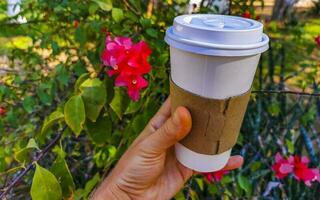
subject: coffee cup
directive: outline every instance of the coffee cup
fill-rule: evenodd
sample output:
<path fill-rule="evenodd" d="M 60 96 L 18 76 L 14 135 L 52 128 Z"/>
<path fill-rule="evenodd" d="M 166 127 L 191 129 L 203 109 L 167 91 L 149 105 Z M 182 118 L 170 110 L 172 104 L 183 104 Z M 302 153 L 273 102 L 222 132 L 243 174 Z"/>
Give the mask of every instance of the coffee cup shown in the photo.
<path fill-rule="evenodd" d="M 178 161 L 185 166 L 199 172 L 210 172 L 217 171 L 223 168 L 229 160 L 232 148 L 235 145 L 249 100 L 252 84 L 261 53 L 268 49 L 269 37 L 263 33 L 263 24 L 255 20 L 233 16 L 206 14 L 194 14 L 192 15 L 182 15 L 175 18 L 173 25 L 167 29 L 165 39 L 170 46 L 171 78 L 170 89 L 172 104 L 172 112 L 179 106 L 184 106 L 189 109 L 192 119 L 192 128 L 190 132 L 185 138 L 175 145 L 175 151 Z"/>

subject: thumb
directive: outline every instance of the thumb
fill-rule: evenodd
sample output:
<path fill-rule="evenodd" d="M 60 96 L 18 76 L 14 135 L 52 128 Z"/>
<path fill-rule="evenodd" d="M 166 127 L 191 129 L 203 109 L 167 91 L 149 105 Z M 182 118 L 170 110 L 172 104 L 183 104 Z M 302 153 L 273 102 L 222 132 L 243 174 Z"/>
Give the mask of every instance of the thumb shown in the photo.
<path fill-rule="evenodd" d="M 161 153 L 176 143 L 187 135 L 191 129 L 192 122 L 190 112 L 184 107 L 178 107 L 171 117 L 155 132 L 146 138 L 141 144 L 143 149 L 151 153 Z"/>

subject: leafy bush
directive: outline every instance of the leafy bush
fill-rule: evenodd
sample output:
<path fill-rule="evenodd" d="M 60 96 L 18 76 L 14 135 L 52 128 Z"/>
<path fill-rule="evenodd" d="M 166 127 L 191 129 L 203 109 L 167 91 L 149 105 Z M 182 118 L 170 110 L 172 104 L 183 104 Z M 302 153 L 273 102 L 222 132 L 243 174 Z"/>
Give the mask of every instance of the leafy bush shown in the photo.
<path fill-rule="evenodd" d="M 20 15 L 26 17 L 28 23 L 18 24 L 11 18 L 0 15 L 1 24 L 0 39 L 4 45 L 0 48 L 0 52 L 8 57 L 9 68 L 5 68 L 5 74 L 1 70 L 0 89 L 0 176 L 1 185 L 7 185 L 25 168 L 36 168 L 26 175 L 6 196 L 10 199 L 24 199 L 29 192 L 34 199 L 58 199 L 71 197 L 75 199 L 86 199 L 94 187 L 112 168 L 123 153 L 143 128 L 169 94 L 168 77 L 170 67 L 168 46 L 163 40 L 166 28 L 171 25 L 174 17 L 184 12 L 187 1 L 160 1 L 154 6 L 151 1 L 125 0 L 120 1 L 102 0 L 80 1 L 62 1 L 24 0 Z M 276 179 L 271 169 L 276 151 L 286 155 L 308 155 L 312 161 L 311 165 L 317 168 L 320 153 L 318 135 L 319 129 L 316 121 L 320 113 L 320 101 L 312 96 L 273 94 L 269 91 L 280 91 L 289 89 L 306 93 L 319 92 L 319 50 L 313 39 L 320 31 L 319 19 L 313 19 L 293 25 L 285 25 L 273 22 L 266 24 L 266 30 L 271 38 L 271 48 L 262 57 L 253 87 L 254 91 L 242 129 L 242 134 L 233 152 L 243 155 L 246 161 L 242 168 L 227 175 L 219 183 L 210 184 L 200 176 L 193 177 L 182 191 L 176 195 L 176 199 L 202 199 L 215 197 L 228 199 L 261 197 L 278 199 L 287 198 L 300 198 L 313 199 L 320 188 L 316 183 L 309 187 L 291 177 L 281 180 Z M 135 42 L 145 40 L 153 51 L 149 61 L 154 68 L 147 76 L 149 87 L 142 91 L 140 100 L 135 102 L 129 99 L 124 88 L 114 87 L 114 79 L 105 74 L 106 69 L 101 62 L 100 56 L 104 48 L 106 34 L 131 37 Z M 48 187 L 55 188 L 56 194 L 50 194 Z M 247 8 L 240 11 L 235 9 L 234 13 L 241 15 Z M 1 2 L 0 7 L 3 12 L 6 8 L 6 4 Z M 252 12 L 252 5 L 247 10 Z M 30 161 L 38 161 L 30 165 Z"/>

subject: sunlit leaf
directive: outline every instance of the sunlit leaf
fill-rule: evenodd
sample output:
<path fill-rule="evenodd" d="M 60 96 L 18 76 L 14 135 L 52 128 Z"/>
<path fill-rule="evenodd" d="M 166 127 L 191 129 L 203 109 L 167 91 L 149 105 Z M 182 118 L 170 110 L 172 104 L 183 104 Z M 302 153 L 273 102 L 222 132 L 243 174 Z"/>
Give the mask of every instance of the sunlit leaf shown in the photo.
<path fill-rule="evenodd" d="M 31 159 L 30 157 L 32 152 L 36 150 L 40 150 L 37 143 L 36 142 L 32 137 L 28 142 L 26 146 L 26 147 L 23 148 L 16 152 L 14 156 L 15 160 L 16 160 L 21 163 L 25 163 L 30 161 Z"/>
<path fill-rule="evenodd" d="M 64 158 L 58 155 L 52 166 L 50 170 L 55 176 L 60 184 L 62 190 L 62 194 L 64 198 L 70 197 L 74 191 L 75 190 L 75 186 L 72 175 L 71 174 L 67 164 Z"/>
<path fill-rule="evenodd" d="M 251 195 L 252 191 L 252 186 L 248 178 L 248 177 L 245 176 L 241 174 L 239 174 L 237 178 L 238 183 L 242 189 L 246 192 L 247 195 Z"/>
<path fill-rule="evenodd" d="M 102 10 L 109 11 L 112 9 L 112 1 L 110 0 L 91 0 L 94 2 L 98 4 L 98 5 Z"/>
<path fill-rule="evenodd" d="M 33 200 L 61 200 L 62 198 L 62 192 L 61 188 L 57 179 L 51 172 L 37 164 L 36 163 L 36 168 L 31 187 L 30 193 Z"/>
<path fill-rule="evenodd" d="M 72 97 L 71 97 L 65 105 L 64 110 L 65 121 L 74 133 L 78 136 L 81 132 L 83 128 L 83 125 L 85 121 L 85 109 L 83 101 L 81 97 L 82 96 L 77 95 Z"/>
<path fill-rule="evenodd" d="M 27 148 L 33 148 L 39 150 L 40 150 L 37 143 L 36 143 L 35 139 L 31 138 L 31 140 L 30 138 L 26 147 Z"/>
<path fill-rule="evenodd" d="M 75 84 L 75 92 L 78 93 L 80 92 L 80 87 L 83 82 L 87 80 L 90 76 L 90 74 L 88 73 L 84 73 L 86 74 L 82 74 L 77 80 Z"/>
<path fill-rule="evenodd" d="M 141 107 L 143 103 L 143 101 L 131 101 L 129 104 L 129 105 L 126 110 L 124 114 L 132 114 L 138 111 Z"/>
<path fill-rule="evenodd" d="M 92 121 L 95 122 L 99 115 L 101 110 L 103 107 L 106 101 L 106 90 L 105 86 L 103 82 L 96 78 L 94 79 L 88 79 L 81 84 L 80 86 L 81 96 L 84 102 L 85 109 L 86 113 L 86 117 Z"/>
<path fill-rule="evenodd" d="M 122 9 L 116 8 L 112 8 L 112 16 L 113 18 L 116 22 L 120 22 L 124 17 Z"/>
<path fill-rule="evenodd" d="M 125 111 L 130 101 L 128 96 L 127 95 L 124 91 L 117 87 L 115 90 L 114 97 L 110 104 L 110 106 L 120 119 L 122 119 L 123 114 Z"/>
<path fill-rule="evenodd" d="M 57 122 L 63 119 L 64 117 L 64 115 L 62 111 L 61 110 L 57 110 L 55 111 L 48 116 L 50 117 L 47 117 L 44 121 L 41 131 L 41 134 L 45 134 L 48 130 L 49 129 Z"/>

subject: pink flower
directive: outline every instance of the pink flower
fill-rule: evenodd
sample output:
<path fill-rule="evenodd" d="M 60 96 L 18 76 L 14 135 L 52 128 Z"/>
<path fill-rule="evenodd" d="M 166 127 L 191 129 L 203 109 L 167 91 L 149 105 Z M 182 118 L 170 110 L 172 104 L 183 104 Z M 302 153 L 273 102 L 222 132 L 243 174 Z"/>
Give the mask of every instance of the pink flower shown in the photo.
<path fill-rule="evenodd" d="M 275 161 L 277 161 L 272 166 L 273 171 L 276 173 L 276 178 L 281 179 L 292 173 L 297 180 L 299 181 L 303 181 L 307 186 L 311 186 L 312 181 L 319 181 L 320 183 L 320 174 L 319 169 L 312 169 L 307 166 L 310 162 L 310 160 L 305 156 L 300 157 L 298 156 L 290 156 L 286 159 L 282 157 L 281 153 L 277 153 L 275 157 Z"/>
<path fill-rule="evenodd" d="M 140 90 L 147 87 L 148 83 L 143 77 L 143 75 L 149 73 L 151 69 L 151 65 L 147 62 L 149 57 L 152 52 L 148 46 L 143 40 L 136 44 L 133 44 L 130 38 L 122 37 L 117 37 L 113 39 L 108 35 L 106 39 L 105 49 L 101 56 L 101 59 L 104 65 L 105 65 L 111 68 L 106 72 L 110 76 L 116 75 L 115 84 L 117 86 L 122 86 L 127 87 L 129 96 L 132 100 L 137 101 L 140 97 Z"/>
<path fill-rule="evenodd" d="M 292 161 L 289 161 L 293 159 L 293 157 L 288 159 L 283 158 L 281 154 L 279 153 L 277 153 L 275 157 L 275 161 L 276 161 L 274 165 L 272 165 L 272 170 L 276 173 L 276 177 L 279 179 L 283 179 L 284 178 L 293 171 L 294 167 L 293 163 L 290 162 Z"/>
<path fill-rule="evenodd" d="M 148 73 L 151 69 L 151 67 L 147 60 L 151 53 L 151 51 L 147 45 L 144 41 L 142 41 L 132 46 L 132 48 L 130 52 L 130 57 L 128 61 L 128 65 L 131 66 L 127 69 L 129 70 L 133 73 L 143 74 Z"/>
<path fill-rule="evenodd" d="M 251 18 L 251 15 L 249 11 L 245 11 L 242 15 L 242 17 L 247 18 Z"/>
<path fill-rule="evenodd" d="M 305 156 L 299 157 L 300 156 L 295 156 L 294 159 L 294 176 L 297 180 L 302 181 L 308 186 L 311 186 L 311 182 L 315 177 L 315 175 L 312 169 L 308 168 L 309 159 Z"/>
<path fill-rule="evenodd" d="M 319 48 L 320 46 L 320 35 L 316 36 L 318 37 L 314 37 L 316 38 L 314 39 L 316 43 L 318 46 Z"/>
<path fill-rule="evenodd" d="M 227 170 L 219 170 L 219 171 L 208 173 L 202 173 L 203 177 L 204 175 L 205 177 L 206 178 L 208 182 L 218 182 L 222 180 L 220 179 L 222 179 L 224 175 L 228 174 L 230 172 Z"/>
<path fill-rule="evenodd" d="M 142 76 L 134 74 L 126 73 L 122 73 L 116 78 L 115 83 L 115 85 L 118 86 L 124 86 L 128 88 L 128 94 L 131 99 L 135 101 L 137 101 L 140 97 L 140 90 L 148 86 L 148 83 Z"/>
<path fill-rule="evenodd" d="M 315 176 L 313 180 L 314 181 L 316 181 L 320 183 L 320 169 L 312 168 L 314 169 L 311 169 Z"/>
<path fill-rule="evenodd" d="M 130 38 L 120 37 L 116 37 L 113 41 L 110 36 L 107 36 L 105 45 L 105 49 L 103 53 L 102 54 L 101 58 L 104 65 L 112 67 L 113 69 L 112 75 L 118 73 L 122 70 L 120 68 L 125 64 L 127 56 L 126 56 L 131 48 L 132 46 L 132 42 Z"/>

